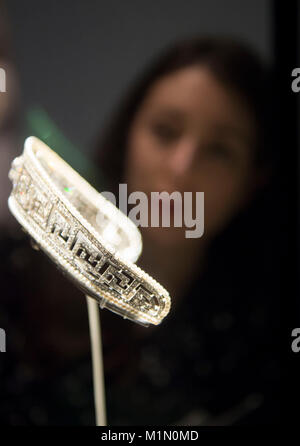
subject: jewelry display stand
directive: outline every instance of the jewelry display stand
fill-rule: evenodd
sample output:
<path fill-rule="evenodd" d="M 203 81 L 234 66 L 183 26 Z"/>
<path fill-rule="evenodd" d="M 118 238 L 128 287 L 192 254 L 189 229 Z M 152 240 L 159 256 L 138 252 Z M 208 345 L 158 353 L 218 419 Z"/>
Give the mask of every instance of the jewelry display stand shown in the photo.
<path fill-rule="evenodd" d="M 105 389 L 104 370 L 103 361 L 101 328 L 100 319 L 99 304 L 92 298 L 87 295 L 86 296 L 88 311 L 89 324 L 91 344 L 92 367 L 93 373 L 94 399 L 95 404 L 96 426 L 106 426 L 107 423 L 106 418 Z"/>
<path fill-rule="evenodd" d="M 37 138 L 29 137 L 25 141 L 23 154 L 13 160 L 9 175 L 13 187 L 8 203 L 9 209 L 40 249 L 44 251 L 66 276 L 82 290 L 86 296 L 90 331 L 96 424 L 101 427 L 107 425 L 106 416 L 104 374 L 99 308 L 105 308 L 121 316 L 144 326 L 158 325 L 169 312 L 171 304 L 169 293 L 154 279 L 135 264 L 142 251 L 142 240 L 140 232 L 133 222 L 115 206 L 97 191 L 49 147 Z"/>

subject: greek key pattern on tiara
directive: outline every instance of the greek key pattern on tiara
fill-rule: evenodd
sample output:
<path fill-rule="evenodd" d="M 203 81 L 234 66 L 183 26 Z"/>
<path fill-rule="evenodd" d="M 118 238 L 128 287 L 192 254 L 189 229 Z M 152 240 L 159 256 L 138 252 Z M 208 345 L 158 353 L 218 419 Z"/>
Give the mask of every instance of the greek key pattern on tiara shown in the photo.
<path fill-rule="evenodd" d="M 15 198 L 24 217 L 39 231 L 41 235 L 60 257 L 85 278 L 85 285 L 91 293 L 91 287 L 99 300 L 99 294 L 105 297 L 107 307 L 117 312 L 120 305 L 126 311 L 135 313 L 142 312 L 146 320 L 159 317 L 165 308 L 165 299 L 145 280 L 125 265 L 114 258 L 111 253 L 102 246 L 83 226 L 71 213 L 61 201 L 48 187 L 30 165 L 25 164 L 20 156 L 12 166 L 9 176 L 13 182 L 13 190 L 12 194 Z"/>

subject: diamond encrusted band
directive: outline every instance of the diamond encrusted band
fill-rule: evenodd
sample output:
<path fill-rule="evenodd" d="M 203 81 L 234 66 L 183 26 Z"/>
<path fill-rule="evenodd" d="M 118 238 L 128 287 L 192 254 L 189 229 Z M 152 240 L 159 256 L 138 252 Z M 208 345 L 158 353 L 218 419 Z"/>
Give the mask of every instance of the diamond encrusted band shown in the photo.
<path fill-rule="evenodd" d="M 158 325 L 170 310 L 170 296 L 162 286 L 134 263 L 140 255 L 142 248 L 141 233 L 130 219 L 89 184 L 51 149 L 36 137 L 28 137 L 25 142 L 23 154 L 13 161 L 9 176 L 13 183 L 13 187 L 8 203 L 11 212 L 44 252 L 87 294 L 96 299 L 102 308 L 106 308 L 124 317 L 146 326 L 150 324 Z"/>

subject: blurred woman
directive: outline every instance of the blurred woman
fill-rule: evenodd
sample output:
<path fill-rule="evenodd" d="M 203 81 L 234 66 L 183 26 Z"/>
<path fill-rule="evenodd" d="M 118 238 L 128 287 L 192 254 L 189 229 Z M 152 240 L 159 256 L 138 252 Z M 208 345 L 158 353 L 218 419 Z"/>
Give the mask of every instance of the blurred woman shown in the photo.
<path fill-rule="evenodd" d="M 269 281 L 277 266 L 264 263 L 265 250 L 271 248 L 264 237 L 271 237 L 272 229 L 267 233 L 269 220 L 258 206 L 259 200 L 266 200 L 265 185 L 270 182 L 270 173 L 276 159 L 275 148 L 270 139 L 268 105 L 271 109 L 268 94 L 271 78 L 256 55 L 245 46 L 229 39 L 213 38 L 195 38 L 178 43 L 164 52 L 141 78 L 135 82 L 98 145 L 98 164 L 110 180 L 110 190 L 117 194 L 118 183 L 127 183 L 129 192 L 143 191 L 151 203 L 151 192 L 191 192 L 204 191 L 204 236 L 197 238 L 185 238 L 186 227 L 142 227 L 143 253 L 138 263 L 169 290 L 172 300 L 171 312 L 161 326 L 145 329 L 138 326 L 124 326 L 107 315 L 103 315 L 105 327 L 104 335 L 106 362 L 108 368 L 111 356 L 111 373 L 117 375 L 115 384 L 109 381 L 108 416 L 116 417 L 119 423 L 229 423 L 254 418 L 258 423 L 274 419 L 278 401 L 270 405 L 278 372 L 270 328 L 277 323 L 276 296 Z M 175 211 L 171 206 L 171 221 Z M 120 351 L 117 356 L 114 347 Z"/>

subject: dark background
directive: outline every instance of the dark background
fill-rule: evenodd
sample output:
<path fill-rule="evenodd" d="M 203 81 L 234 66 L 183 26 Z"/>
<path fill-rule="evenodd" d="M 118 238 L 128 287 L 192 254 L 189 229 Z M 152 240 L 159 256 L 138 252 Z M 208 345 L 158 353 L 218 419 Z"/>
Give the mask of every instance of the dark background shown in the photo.
<path fill-rule="evenodd" d="M 6 4 L 11 25 L 13 50 L 20 81 L 24 107 L 39 105 L 43 107 L 58 126 L 73 143 L 80 147 L 86 148 L 91 146 L 95 136 L 104 123 L 108 115 L 128 85 L 153 56 L 174 40 L 197 33 L 228 34 L 245 41 L 253 46 L 267 61 L 272 61 L 274 57 L 272 30 L 272 2 L 268 0 L 253 0 L 249 1 L 231 0 L 190 0 L 186 2 L 179 0 L 165 0 L 161 1 L 135 0 L 126 1 L 114 0 L 63 0 L 58 2 L 33 0 L 9 0 Z"/>

